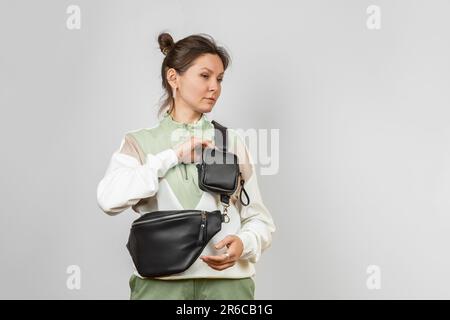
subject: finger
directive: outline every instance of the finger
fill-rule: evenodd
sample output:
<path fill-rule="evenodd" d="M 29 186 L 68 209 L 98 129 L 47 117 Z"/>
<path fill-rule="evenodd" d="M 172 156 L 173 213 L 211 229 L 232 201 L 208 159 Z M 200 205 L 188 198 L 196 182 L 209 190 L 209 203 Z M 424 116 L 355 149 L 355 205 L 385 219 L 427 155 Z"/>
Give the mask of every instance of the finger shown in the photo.
<path fill-rule="evenodd" d="M 236 262 L 232 262 L 228 263 L 218 266 L 213 265 L 209 264 L 208 265 L 213 269 L 220 271 L 228 268 L 233 266 L 235 263 Z"/>
<path fill-rule="evenodd" d="M 230 263 L 234 263 L 237 261 L 233 260 L 229 260 L 219 263 L 211 262 L 213 261 L 208 261 L 204 260 L 205 263 L 211 266 L 216 267 L 220 267 L 224 265 L 226 265 Z"/>
<path fill-rule="evenodd" d="M 192 151 L 194 155 L 194 162 L 202 162 L 202 161 L 204 154 L 204 149 L 211 147 L 212 147 L 211 143 L 207 140 L 202 140 L 198 138 L 195 141 L 195 145 L 192 149 Z"/>
<path fill-rule="evenodd" d="M 194 157 L 194 162 L 202 162 L 203 156 L 202 143 L 200 143 L 196 145 L 192 150 Z"/>
<path fill-rule="evenodd" d="M 204 262 L 205 260 L 209 262 L 216 263 L 223 263 L 232 260 L 234 256 L 234 254 L 228 253 L 228 255 L 222 254 L 223 255 L 209 256 L 204 256 L 203 258 Z"/>
<path fill-rule="evenodd" d="M 215 146 L 211 141 L 207 140 L 203 140 L 202 143 L 203 146 L 206 146 L 210 148 L 215 148 Z"/>
<path fill-rule="evenodd" d="M 219 255 L 202 256 L 202 258 L 204 257 L 210 261 L 217 263 L 217 261 L 226 261 L 224 262 L 235 260 L 238 255 L 234 247 L 232 246 L 228 248 L 227 252 Z"/>
<path fill-rule="evenodd" d="M 228 258 L 228 257 L 224 255 L 221 255 L 217 256 L 209 256 L 203 257 L 203 260 L 209 262 L 216 263 L 222 263 L 229 259 Z"/>
<path fill-rule="evenodd" d="M 202 140 L 197 138 L 197 139 L 193 141 L 193 144 L 192 149 L 195 149 L 196 151 L 200 151 L 206 147 L 210 147 L 210 142 L 206 141 L 207 140 Z"/>
<path fill-rule="evenodd" d="M 217 249 L 220 249 L 223 248 L 226 244 L 227 246 L 232 243 L 234 239 L 230 236 L 226 236 L 225 238 L 217 243 L 216 243 L 214 247 Z"/>

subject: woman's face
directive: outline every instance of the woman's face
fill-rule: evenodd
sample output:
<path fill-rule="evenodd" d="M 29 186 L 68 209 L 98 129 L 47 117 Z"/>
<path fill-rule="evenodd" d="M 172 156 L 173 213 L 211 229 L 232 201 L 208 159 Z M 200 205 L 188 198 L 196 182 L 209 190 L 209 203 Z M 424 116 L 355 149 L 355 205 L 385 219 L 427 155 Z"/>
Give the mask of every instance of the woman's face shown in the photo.
<path fill-rule="evenodd" d="M 183 104 L 197 112 L 204 113 L 210 112 L 220 96 L 221 90 L 221 84 L 224 74 L 224 69 L 223 64 L 218 55 L 212 54 L 206 54 L 197 58 L 192 65 L 183 75 L 178 77 L 178 89 L 176 99 L 176 105 Z"/>

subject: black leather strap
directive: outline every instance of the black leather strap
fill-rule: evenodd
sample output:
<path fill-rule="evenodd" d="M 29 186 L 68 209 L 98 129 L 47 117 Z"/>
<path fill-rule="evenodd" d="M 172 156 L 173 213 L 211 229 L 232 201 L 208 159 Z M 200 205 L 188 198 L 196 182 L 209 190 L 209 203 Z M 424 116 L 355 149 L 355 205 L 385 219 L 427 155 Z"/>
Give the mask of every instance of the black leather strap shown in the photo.
<path fill-rule="evenodd" d="M 239 197 L 240 201 L 243 206 L 248 206 L 250 202 L 250 200 L 249 196 L 244 187 L 245 180 L 243 180 L 242 175 L 240 172 L 241 178 L 241 183 L 240 181 L 241 187 L 241 189 Z M 246 197 L 247 201 L 245 204 L 242 200 L 242 195 L 243 191 Z"/>
<path fill-rule="evenodd" d="M 217 122 L 214 119 L 210 122 L 214 125 L 215 131 L 215 146 L 221 150 L 225 151 L 226 153 L 227 149 L 227 128 L 221 125 Z"/>
<path fill-rule="evenodd" d="M 213 120 L 210 122 L 214 125 L 215 131 L 214 137 L 215 139 L 215 146 L 219 149 L 225 152 L 227 151 L 227 128 L 221 125 L 217 122 L 217 121 Z M 228 205 L 229 203 L 230 198 L 228 195 L 222 194 L 220 196 L 220 201 Z"/>

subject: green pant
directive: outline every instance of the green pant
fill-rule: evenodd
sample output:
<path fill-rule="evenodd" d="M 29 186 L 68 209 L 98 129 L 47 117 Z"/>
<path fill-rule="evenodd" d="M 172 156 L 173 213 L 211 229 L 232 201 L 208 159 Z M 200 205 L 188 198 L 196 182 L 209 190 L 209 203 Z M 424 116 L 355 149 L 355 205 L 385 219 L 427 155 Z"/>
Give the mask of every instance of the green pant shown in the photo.
<path fill-rule="evenodd" d="M 168 280 L 154 279 L 148 278 L 142 279 L 133 274 L 129 282 L 131 291 L 130 300 L 254 300 L 255 283 L 252 278 L 232 279 L 211 279 L 207 278 L 191 279 Z"/>

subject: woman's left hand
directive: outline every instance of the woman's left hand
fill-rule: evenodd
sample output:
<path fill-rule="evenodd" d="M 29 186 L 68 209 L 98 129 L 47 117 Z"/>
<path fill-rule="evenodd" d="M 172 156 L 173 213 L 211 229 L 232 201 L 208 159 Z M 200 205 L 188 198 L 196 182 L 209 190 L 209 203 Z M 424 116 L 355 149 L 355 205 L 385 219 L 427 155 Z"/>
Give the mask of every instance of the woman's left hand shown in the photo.
<path fill-rule="evenodd" d="M 212 268 L 220 271 L 232 267 L 242 254 L 243 250 L 243 244 L 241 240 L 238 236 L 234 235 L 229 235 L 215 245 L 215 249 L 222 249 L 225 245 L 228 249 L 226 254 L 219 255 L 215 256 L 201 256 L 200 258 Z"/>

